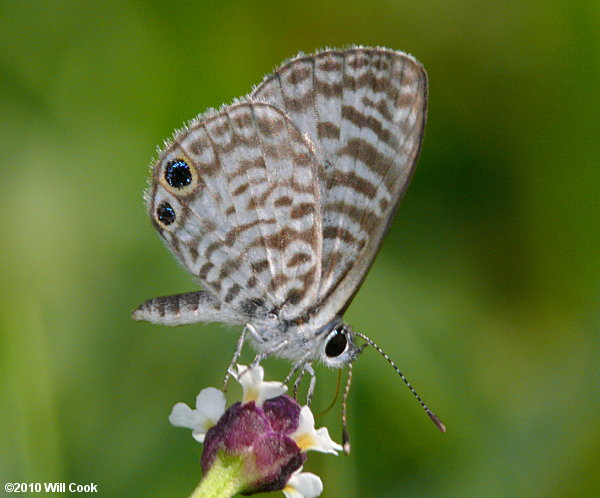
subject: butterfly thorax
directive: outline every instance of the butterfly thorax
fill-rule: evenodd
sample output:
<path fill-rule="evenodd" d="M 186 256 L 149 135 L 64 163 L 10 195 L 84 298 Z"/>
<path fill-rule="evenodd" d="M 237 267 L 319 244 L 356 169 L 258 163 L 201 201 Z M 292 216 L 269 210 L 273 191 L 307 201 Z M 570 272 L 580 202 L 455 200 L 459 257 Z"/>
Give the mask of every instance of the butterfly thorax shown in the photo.
<path fill-rule="evenodd" d="M 278 319 L 275 314 L 271 316 L 259 319 L 254 319 L 247 325 L 250 332 L 249 336 L 254 347 L 259 353 L 286 359 L 292 362 L 293 364 L 320 361 L 328 366 L 338 368 L 347 364 L 354 360 L 356 349 L 354 342 L 354 336 L 349 326 L 343 323 L 340 317 L 335 317 L 324 325 L 319 326 L 315 320 L 297 321 L 283 321 Z"/>

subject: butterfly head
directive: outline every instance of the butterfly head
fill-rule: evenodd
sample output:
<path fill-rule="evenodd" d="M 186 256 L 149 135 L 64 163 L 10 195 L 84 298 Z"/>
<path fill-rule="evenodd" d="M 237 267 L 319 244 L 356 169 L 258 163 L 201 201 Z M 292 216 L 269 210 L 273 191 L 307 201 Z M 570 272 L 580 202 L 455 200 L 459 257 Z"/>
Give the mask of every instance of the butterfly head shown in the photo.
<path fill-rule="evenodd" d="M 352 363 L 360 351 L 355 342 L 355 335 L 350 326 L 340 321 L 335 321 L 329 331 L 324 334 L 320 345 L 319 356 L 322 363 L 331 368 L 340 368 Z"/>

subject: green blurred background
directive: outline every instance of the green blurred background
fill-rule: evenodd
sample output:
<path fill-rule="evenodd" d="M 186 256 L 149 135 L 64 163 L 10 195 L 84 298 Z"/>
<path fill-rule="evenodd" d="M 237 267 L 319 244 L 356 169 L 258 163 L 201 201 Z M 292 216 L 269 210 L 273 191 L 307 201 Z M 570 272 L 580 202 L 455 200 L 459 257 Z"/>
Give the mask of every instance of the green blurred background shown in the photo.
<path fill-rule="evenodd" d="M 321 475 L 327 497 L 466 496 L 591 496 L 600 494 L 599 370 L 600 288 L 599 136 L 600 128 L 600 3 L 593 1 L 331 1 L 327 2 L 157 1 L 1 1 L 0 6 L 0 141 L 4 158 L 1 166 L 0 415 L 0 481 L 97 483 L 101 496 L 186 496 L 199 480 L 200 447 L 186 430 L 172 428 L 166 420 L 175 401 L 192 402 L 200 388 L 220 384 L 239 332 L 216 325 L 170 328 L 132 322 L 128 311 L 146 298 L 196 289 L 192 279 L 174 260 L 151 227 L 141 198 L 154 149 L 177 127 L 200 112 L 243 95 L 277 64 L 301 51 L 352 44 L 381 45 L 410 52 L 423 62 L 430 76 L 429 120 L 420 164 L 384 247 L 346 317 L 354 327 L 375 338 L 398 364 L 449 429 L 445 436 L 438 433 L 390 367 L 369 349 L 355 365 L 349 412 L 353 451 L 350 457 L 311 454 L 304 469 Z M 330 403 L 337 375 L 321 368 L 314 407 L 316 412 Z M 340 440 L 339 403 L 334 411 L 316 421 Z M 267 378 L 282 378 L 288 367 L 284 361 L 267 361 Z"/>

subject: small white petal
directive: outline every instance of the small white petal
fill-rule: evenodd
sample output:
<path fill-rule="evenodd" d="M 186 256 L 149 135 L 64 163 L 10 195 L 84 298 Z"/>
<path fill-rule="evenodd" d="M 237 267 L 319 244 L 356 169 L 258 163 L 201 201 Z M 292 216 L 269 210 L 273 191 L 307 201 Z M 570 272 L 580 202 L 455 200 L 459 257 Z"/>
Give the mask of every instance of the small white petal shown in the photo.
<path fill-rule="evenodd" d="M 193 431 L 192 434 L 193 438 L 200 443 L 203 443 L 205 439 L 206 435 L 206 432 L 198 431 Z"/>
<path fill-rule="evenodd" d="M 215 388 L 206 388 L 200 392 L 196 399 L 196 409 L 192 410 L 187 404 L 179 402 L 173 408 L 169 418 L 170 423 L 175 426 L 187 428 L 193 431 L 192 435 L 198 442 L 203 442 L 206 433 L 210 428 L 216 424 L 218 420 L 225 410 L 225 396 L 222 392 Z"/>
<path fill-rule="evenodd" d="M 317 430 L 315 434 L 315 446 L 309 449 L 324 453 L 329 453 L 337 455 L 338 451 L 342 451 L 343 447 L 339 444 L 332 440 L 330 436 L 326 427 L 322 427 Z"/>
<path fill-rule="evenodd" d="M 218 389 L 213 387 L 209 387 L 202 390 L 196 398 L 196 409 L 204 413 L 204 414 L 214 425 L 225 412 L 226 398 L 223 392 Z"/>
<path fill-rule="evenodd" d="M 194 412 L 186 403 L 180 402 L 174 406 L 170 415 L 169 416 L 169 421 L 172 425 L 178 427 L 193 428 L 197 425 L 197 420 L 195 420 Z"/>
<path fill-rule="evenodd" d="M 301 407 L 298 429 L 289 437 L 296 442 L 300 449 L 304 452 L 312 450 L 324 453 L 331 453 L 337 455 L 337 452 L 343 450 L 342 446 L 333 441 L 330 436 L 326 427 L 315 430 L 314 423 L 314 417 L 308 406 Z"/>
<path fill-rule="evenodd" d="M 287 498 L 314 498 L 321 495 L 323 489 L 323 484 L 319 477 L 311 473 L 301 473 L 302 467 L 291 476 L 283 491 L 286 497 Z"/>
<path fill-rule="evenodd" d="M 310 433 L 314 432 L 314 417 L 309 407 L 304 405 L 301 409 L 299 418 L 298 427 L 294 434 L 299 434 Z"/>
<path fill-rule="evenodd" d="M 269 399 L 274 398 L 283 394 L 287 391 L 287 387 L 280 382 L 274 381 L 267 382 L 263 381 L 264 375 L 264 369 L 259 365 L 250 368 L 243 365 L 237 365 L 238 372 L 236 378 L 241 385 L 243 390 L 242 404 L 244 404 L 254 400 L 257 406 L 262 406 L 263 402 Z"/>

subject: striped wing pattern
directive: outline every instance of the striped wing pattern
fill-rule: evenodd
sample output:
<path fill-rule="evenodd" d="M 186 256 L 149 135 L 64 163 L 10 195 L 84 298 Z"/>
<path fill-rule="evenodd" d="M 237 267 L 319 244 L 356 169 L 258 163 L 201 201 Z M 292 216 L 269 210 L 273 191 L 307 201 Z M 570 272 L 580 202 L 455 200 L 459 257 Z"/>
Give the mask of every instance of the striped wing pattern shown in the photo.
<path fill-rule="evenodd" d="M 220 315 L 218 308 L 223 308 L 221 321 L 232 323 L 246 323 L 248 318 L 275 310 L 282 319 L 292 319 L 316 301 L 320 277 L 322 235 L 319 203 L 318 164 L 311 144 L 282 111 L 268 104 L 242 102 L 198 118 L 175 136 L 154 167 L 152 184 L 147 196 L 150 214 L 159 232 L 179 260 L 199 281 L 207 293 L 193 297 L 208 306 L 207 321 Z M 175 188 L 166 181 L 166 168 L 174 161 L 185 161 L 191 168 L 192 182 L 183 188 Z M 166 202 L 174 210 L 175 221 L 165 226 L 156 213 Z"/>
<path fill-rule="evenodd" d="M 358 47 L 343 51 L 326 50 L 310 56 L 299 56 L 285 63 L 261 83 L 243 102 L 201 115 L 176 135 L 155 164 L 147 201 L 152 220 L 162 237 L 183 265 L 198 279 L 204 291 L 148 300 L 133 312 L 134 318 L 172 325 L 206 320 L 242 325 L 256 318 L 277 316 L 279 320 L 303 322 L 310 317 L 310 329 L 317 329 L 344 312 L 365 277 L 410 180 L 420 149 L 426 117 L 427 77 L 422 65 L 409 55 L 388 49 Z M 166 167 L 175 161 L 184 161 L 192 172 L 191 182 L 177 189 L 167 180 Z M 166 204 L 169 209 L 166 225 L 158 214 Z"/>
<path fill-rule="evenodd" d="M 234 309 L 223 307 L 221 302 L 210 292 L 202 290 L 188 293 L 158 297 L 147 300 L 131 312 L 135 320 L 144 320 L 159 324 L 172 326 L 202 322 L 220 322 L 225 324 L 236 325 L 243 324 L 245 316 Z"/>
<path fill-rule="evenodd" d="M 266 78 L 252 93 L 250 99 L 270 103 L 284 111 L 313 144 L 321 166 L 320 187 L 322 226 L 322 246 L 321 277 L 316 304 L 326 320 L 335 314 L 343 312 L 362 282 L 376 254 L 399 202 L 409 182 L 419 153 L 426 116 L 427 78 L 423 67 L 412 57 L 400 52 L 375 48 L 356 48 L 346 51 L 324 51 L 311 56 L 300 56 L 286 63 Z"/>

